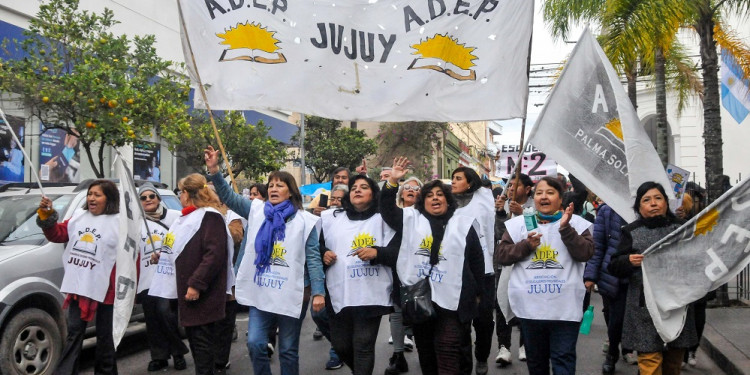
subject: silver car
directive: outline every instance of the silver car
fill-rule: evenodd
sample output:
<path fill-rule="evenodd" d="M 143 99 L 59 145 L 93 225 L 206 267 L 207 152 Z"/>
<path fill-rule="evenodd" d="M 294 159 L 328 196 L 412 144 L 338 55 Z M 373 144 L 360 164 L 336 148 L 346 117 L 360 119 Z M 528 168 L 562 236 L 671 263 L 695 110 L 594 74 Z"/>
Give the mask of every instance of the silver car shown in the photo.
<path fill-rule="evenodd" d="M 0 374 L 6 375 L 27 374 L 51 374 L 63 348 L 66 332 L 65 314 L 62 309 L 64 296 L 59 290 L 63 275 L 62 255 L 65 244 L 52 243 L 46 240 L 41 230 L 36 224 L 36 212 L 41 196 L 36 184 L 24 184 L 0 185 Z M 92 180 L 88 180 L 78 184 L 48 184 L 45 188 L 45 193 L 53 202 L 53 206 L 60 214 L 60 222 L 70 218 L 75 209 L 83 205 L 88 186 Z M 179 198 L 163 184 L 154 183 L 168 208 L 181 209 Z M 143 318 L 141 313 L 133 313 L 133 320 Z M 93 335 L 93 326 L 87 334 Z"/>

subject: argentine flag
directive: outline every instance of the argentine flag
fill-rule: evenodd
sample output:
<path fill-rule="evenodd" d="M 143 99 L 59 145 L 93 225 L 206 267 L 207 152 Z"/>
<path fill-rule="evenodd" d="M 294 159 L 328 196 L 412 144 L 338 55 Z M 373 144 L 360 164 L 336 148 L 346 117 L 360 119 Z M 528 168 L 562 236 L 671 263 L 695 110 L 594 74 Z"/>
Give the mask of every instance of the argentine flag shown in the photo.
<path fill-rule="evenodd" d="M 743 75 L 734 57 L 726 50 L 722 48 L 722 62 L 720 71 L 722 79 L 721 84 L 721 96 L 723 105 L 739 125 L 750 113 L 750 92 L 749 94 L 750 79 L 742 79 Z"/>

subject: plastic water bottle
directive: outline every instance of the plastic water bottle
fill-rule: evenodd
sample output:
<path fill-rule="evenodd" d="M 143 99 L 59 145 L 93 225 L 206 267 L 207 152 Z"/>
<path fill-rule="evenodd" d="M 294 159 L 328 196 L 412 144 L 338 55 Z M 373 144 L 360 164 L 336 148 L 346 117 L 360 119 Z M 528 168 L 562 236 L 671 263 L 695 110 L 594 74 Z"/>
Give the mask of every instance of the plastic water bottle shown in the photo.
<path fill-rule="evenodd" d="M 584 313 L 579 332 L 581 334 L 587 335 L 590 333 L 591 327 L 594 317 L 594 312 L 593 310 L 594 308 L 591 304 Z"/>
<path fill-rule="evenodd" d="M 534 208 L 527 208 L 523 210 L 523 212 L 524 220 L 527 231 L 530 232 L 538 228 L 538 223 L 536 218 L 536 214 Z"/>

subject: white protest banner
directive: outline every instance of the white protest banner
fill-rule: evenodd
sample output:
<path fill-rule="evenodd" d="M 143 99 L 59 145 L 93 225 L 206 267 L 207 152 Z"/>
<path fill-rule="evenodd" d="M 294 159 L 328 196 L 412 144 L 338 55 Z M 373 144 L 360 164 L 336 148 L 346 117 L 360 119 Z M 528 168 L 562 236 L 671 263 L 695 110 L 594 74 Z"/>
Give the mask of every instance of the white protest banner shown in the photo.
<path fill-rule="evenodd" d="M 557 176 L 557 163 L 528 143 L 522 158 L 521 172 L 527 175 L 535 182 L 546 176 Z M 495 164 L 495 176 L 503 178 L 507 178 L 514 175 L 519 153 L 519 145 L 502 145 L 500 149 L 500 155 Z"/>
<path fill-rule="evenodd" d="M 120 183 L 119 189 L 120 197 L 120 216 L 118 248 L 116 263 L 116 286 L 113 317 L 113 336 L 115 349 L 119 344 L 129 323 L 134 303 L 137 283 L 137 266 L 136 261 L 139 253 L 138 246 L 140 239 L 143 221 L 142 210 L 132 177 L 132 172 L 125 163 L 124 158 L 118 153 L 116 162 L 117 173 Z"/>
<path fill-rule="evenodd" d="M 670 208 L 673 212 L 682 205 L 686 185 L 689 180 L 690 172 L 681 168 L 675 166 L 671 164 L 668 164 L 666 170 L 673 194 L 674 194 L 675 198 L 669 201 Z"/>
<path fill-rule="evenodd" d="M 527 93 L 527 60 L 532 29 L 534 2 L 527 0 L 473 0 L 469 1 L 419 0 L 327 0 L 305 1 L 271 0 L 217 0 L 191 1 L 179 0 L 196 67 L 207 90 L 207 99 L 212 109 L 238 109 L 259 108 L 288 110 L 342 120 L 377 121 L 462 121 L 517 118 L 524 116 Z M 183 43 L 187 62 L 191 61 L 190 52 Z M 203 106 L 202 99 L 196 98 L 196 105 Z"/>
<path fill-rule="evenodd" d="M 675 231 L 643 252 L 644 256 L 642 267 L 645 301 L 658 333 L 665 342 L 674 341 L 680 334 L 685 323 L 687 305 L 701 298 L 707 293 L 730 281 L 750 263 L 750 189 L 750 179 L 746 179 L 731 189 L 692 219 Z"/>
<path fill-rule="evenodd" d="M 544 107 L 529 137 L 529 141 L 575 176 L 627 221 L 631 222 L 636 219 L 632 208 L 636 190 L 643 182 L 654 181 L 669 186 L 662 164 L 620 82 L 619 77 L 594 37 L 587 28 L 579 39 L 562 73 Z M 668 191 L 669 199 L 673 195 Z"/>

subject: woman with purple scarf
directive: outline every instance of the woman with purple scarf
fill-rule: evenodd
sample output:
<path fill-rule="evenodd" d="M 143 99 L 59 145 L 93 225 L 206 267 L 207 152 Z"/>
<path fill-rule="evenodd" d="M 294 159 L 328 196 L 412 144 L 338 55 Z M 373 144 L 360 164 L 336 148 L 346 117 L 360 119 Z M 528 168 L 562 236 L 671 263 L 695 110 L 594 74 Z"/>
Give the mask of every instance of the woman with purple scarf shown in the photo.
<path fill-rule="evenodd" d="M 210 146 L 205 151 L 205 162 L 209 171 L 208 180 L 212 181 L 221 200 L 232 210 L 248 219 L 245 254 L 238 268 L 235 293 L 238 303 L 249 306 L 248 347 L 255 375 L 271 375 L 270 360 L 268 356 L 268 331 L 270 326 L 279 325 L 279 356 L 282 375 L 297 375 L 299 371 L 299 340 L 301 327 L 309 300 L 312 294 L 313 311 L 321 311 L 325 306 L 325 285 L 316 224 L 319 218 L 303 210 L 301 195 L 294 179 L 288 172 L 274 171 L 268 177 L 268 201 L 246 200 L 230 188 L 219 171 L 217 151 Z"/>

